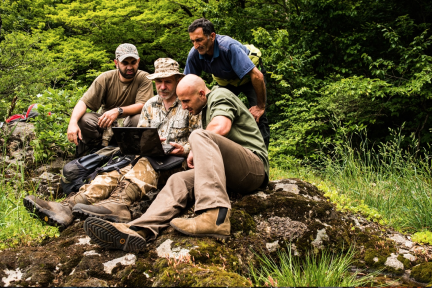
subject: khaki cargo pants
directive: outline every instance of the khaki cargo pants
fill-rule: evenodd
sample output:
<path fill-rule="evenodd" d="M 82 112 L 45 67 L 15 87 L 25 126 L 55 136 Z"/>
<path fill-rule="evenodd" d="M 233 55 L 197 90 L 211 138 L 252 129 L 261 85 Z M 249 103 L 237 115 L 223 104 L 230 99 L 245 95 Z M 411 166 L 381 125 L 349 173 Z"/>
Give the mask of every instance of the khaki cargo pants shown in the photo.
<path fill-rule="evenodd" d="M 260 187 L 265 179 L 265 167 L 259 157 L 249 150 L 234 142 L 224 137 L 206 130 L 199 129 L 192 132 L 189 138 L 193 154 L 194 169 L 177 173 L 168 178 L 167 183 L 145 213 L 139 218 L 127 224 L 149 229 L 154 235 L 153 239 L 157 237 L 161 230 L 169 225 L 170 220 L 179 215 L 190 201 L 194 201 L 196 211 L 219 207 L 231 208 L 230 201 L 227 188 L 246 194 Z"/>

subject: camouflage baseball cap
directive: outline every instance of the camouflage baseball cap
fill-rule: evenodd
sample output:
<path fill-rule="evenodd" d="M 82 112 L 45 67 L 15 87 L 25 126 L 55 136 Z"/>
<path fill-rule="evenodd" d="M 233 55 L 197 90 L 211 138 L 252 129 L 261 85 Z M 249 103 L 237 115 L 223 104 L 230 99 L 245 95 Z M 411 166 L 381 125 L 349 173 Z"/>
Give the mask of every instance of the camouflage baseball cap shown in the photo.
<path fill-rule="evenodd" d="M 132 57 L 136 59 L 139 59 L 139 55 L 137 49 L 134 45 L 128 43 L 124 43 L 120 45 L 119 45 L 116 50 L 115 53 L 116 59 L 121 62 L 125 59 L 129 57 Z"/>
<path fill-rule="evenodd" d="M 158 58 L 154 63 L 155 69 L 155 73 L 153 74 L 147 75 L 147 78 L 153 80 L 157 78 L 164 78 L 169 77 L 175 75 L 183 75 L 184 77 L 184 74 L 179 72 L 179 66 L 178 62 L 170 58 Z"/>

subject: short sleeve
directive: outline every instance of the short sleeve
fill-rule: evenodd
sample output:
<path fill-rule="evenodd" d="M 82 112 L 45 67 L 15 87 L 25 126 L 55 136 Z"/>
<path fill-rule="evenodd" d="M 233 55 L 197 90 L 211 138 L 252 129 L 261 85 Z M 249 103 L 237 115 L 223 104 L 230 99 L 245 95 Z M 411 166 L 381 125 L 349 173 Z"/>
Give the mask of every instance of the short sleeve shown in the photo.
<path fill-rule="evenodd" d="M 80 100 L 84 102 L 89 109 L 93 111 L 97 111 L 101 106 L 106 93 L 105 89 L 103 87 L 98 81 L 99 78 L 100 77 L 96 78 L 88 89 L 84 94 Z"/>
<path fill-rule="evenodd" d="M 202 72 L 202 67 L 201 69 L 199 62 L 198 64 L 199 58 L 200 57 L 196 54 L 199 52 L 195 51 L 195 47 L 194 49 L 193 47 L 189 53 L 186 63 L 185 70 L 184 68 L 184 73 L 185 75 L 192 74 L 200 76 Z"/>
<path fill-rule="evenodd" d="M 232 68 L 238 77 L 241 79 L 247 75 L 255 66 L 243 49 L 241 49 L 238 45 L 232 44 L 229 49 L 229 55 L 228 55 Z"/>
<path fill-rule="evenodd" d="M 233 122 L 234 121 L 237 110 L 236 106 L 231 102 L 229 98 L 221 97 L 217 99 L 211 103 L 211 104 L 209 112 L 210 114 L 210 122 L 214 117 L 219 116 L 224 116 L 228 118 Z"/>
<path fill-rule="evenodd" d="M 142 82 L 138 88 L 135 100 L 135 103 L 145 103 L 154 96 L 153 90 L 152 81 L 145 76 L 149 74 L 148 73 L 144 73 L 142 74 L 146 74 L 141 77 L 143 78 Z"/>

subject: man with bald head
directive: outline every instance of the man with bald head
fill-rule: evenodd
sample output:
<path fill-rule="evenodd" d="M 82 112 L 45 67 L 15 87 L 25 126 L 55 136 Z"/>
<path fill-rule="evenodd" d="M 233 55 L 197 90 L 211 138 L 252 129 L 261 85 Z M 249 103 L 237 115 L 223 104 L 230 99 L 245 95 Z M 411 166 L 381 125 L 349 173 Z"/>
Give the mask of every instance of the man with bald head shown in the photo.
<path fill-rule="evenodd" d="M 184 77 L 177 86 L 177 94 L 183 109 L 188 110 L 191 114 L 196 115 L 202 112 L 202 129 L 198 129 L 191 133 L 189 140 L 191 150 L 187 159 L 188 166 L 193 169 L 173 174 L 144 215 L 130 223 L 110 225 L 107 221 L 91 218 L 86 220 L 84 228 L 89 236 L 97 243 L 108 248 L 114 248 L 129 251 L 143 249 L 147 241 L 155 239 L 162 229 L 170 225 L 178 231 L 187 235 L 200 237 L 207 236 L 219 239 L 227 239 L 230 234 L 230 223 L 229 219 L 231 206 L 227 189 L 240 193 L 247 194 L 261 187 L 264 188 L 268 184 L 269 166 L 267 150 L 256 121 L 247 108 L 236 95 L 224 88 L 216 87 L 209 91 L 203 80 L 198 76 L 190 74 Z M 189 202 L 195 200 L 195 212 L 200 215 L 194 218 L 176 218 Z M 108 239 L 103 244 L 99 239 Z"/>

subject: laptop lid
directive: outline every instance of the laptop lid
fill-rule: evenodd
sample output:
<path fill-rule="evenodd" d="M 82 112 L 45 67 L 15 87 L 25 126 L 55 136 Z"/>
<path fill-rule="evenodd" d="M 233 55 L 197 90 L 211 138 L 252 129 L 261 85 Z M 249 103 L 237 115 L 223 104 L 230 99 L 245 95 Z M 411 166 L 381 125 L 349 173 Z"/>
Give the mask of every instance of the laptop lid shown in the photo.
<path fill-rule="evenodd" d="M 155 156 L 163 156 L 167 154 L 164 150 L 162 145 L 160 139 L 157 128 L 141 127 L 113 127 L 112 129 L 116 140 L 121 151 L 125 155 Z"/>

